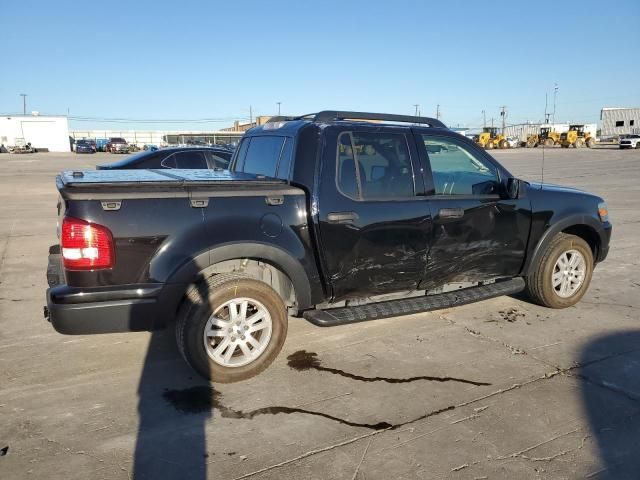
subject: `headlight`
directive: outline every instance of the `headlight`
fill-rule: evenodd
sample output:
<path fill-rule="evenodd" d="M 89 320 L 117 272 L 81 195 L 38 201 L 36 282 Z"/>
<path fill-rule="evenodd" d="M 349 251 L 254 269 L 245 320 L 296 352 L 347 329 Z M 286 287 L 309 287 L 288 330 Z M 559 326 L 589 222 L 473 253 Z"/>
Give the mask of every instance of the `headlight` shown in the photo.
<path fill-rule="evenodd" d="M 606 203 L 607 202 L 600 202 L 598 205 L 598 213 L 599 217 L 602 222 L 607 222 L 609 221 L 608 214 L 608 209 Z"/>

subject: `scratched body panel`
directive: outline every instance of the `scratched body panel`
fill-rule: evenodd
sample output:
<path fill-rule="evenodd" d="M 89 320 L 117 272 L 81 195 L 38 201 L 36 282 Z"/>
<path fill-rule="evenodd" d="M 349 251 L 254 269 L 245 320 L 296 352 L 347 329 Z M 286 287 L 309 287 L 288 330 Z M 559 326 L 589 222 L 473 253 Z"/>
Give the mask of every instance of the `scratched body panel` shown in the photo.
<path fill-rule="evenodd" d="M 531 221 L 529 199 L 450 199 L 431 200 L 432 211 L 438 212 L 442 206 L 461 208 L 465 211 L 461 218 L 442 218 L 434 212 L 434 226 L 425 278 L 424 288 L 429 289 L 445 283 L 458 282 L 474 282 L 518 275 L 521 270 L 527 246 Z"/>

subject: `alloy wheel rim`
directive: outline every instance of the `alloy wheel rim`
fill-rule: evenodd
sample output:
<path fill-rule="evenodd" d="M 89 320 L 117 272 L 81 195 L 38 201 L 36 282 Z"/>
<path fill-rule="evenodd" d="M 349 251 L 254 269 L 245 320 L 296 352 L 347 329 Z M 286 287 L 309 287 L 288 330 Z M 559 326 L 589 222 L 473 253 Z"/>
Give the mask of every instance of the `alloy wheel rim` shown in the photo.
<path fill-rule="evenodd" d="M 225 367 L 241 367 L 254 361 L 267 349 L 272 333 L 272 318 L 265 306 L 260 302 L 251 298 L 242 297 L 229 300 L 218 307 L 209 318 L 205 326 L 203 336 L 204 345 L 208 356 L 216 363 Z"/>
<path fill-rule="evenodd" d="M 564 252 L 558 257 L 552 273 L 552 285 L 555 292 L 560 298 L 569 298 L 578 292 L 584 282 L 586 274 L 586 261 L 582 253 L 573 249 Z"/>

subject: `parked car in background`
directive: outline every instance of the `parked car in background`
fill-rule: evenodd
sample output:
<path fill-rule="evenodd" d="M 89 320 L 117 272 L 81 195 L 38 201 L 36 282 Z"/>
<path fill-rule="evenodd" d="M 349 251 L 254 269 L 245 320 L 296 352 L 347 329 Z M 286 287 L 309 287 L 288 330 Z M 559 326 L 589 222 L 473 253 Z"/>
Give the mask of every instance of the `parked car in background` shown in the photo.
<path fill-rule="evenodd" d="M 90 154 L 96 153 L 97 149 L 96 146 L 95 141 L 87 139 L 81 139 L 76 141 L 75 150 L 77 154 L 82 153 L 92 153 Z"/>
<path fill-rule="evenodd" d="M 111 137 L 106 145 L 106 151 L 112 153 L 129 153 L 129 146 L 127 142 L 124 138 L 118 137 Z"/>
<path fill-rule="evenodd" d="M 109 139 L 105 138 L 97 138 L 96 141 L 96 145 L 97 151 L 106 152 L 106 147 L 109 141 Z"/>
<path fill-rule="evenodd" d="M 640 148 L 640 135 L 636 134 L 631 134 L 620 138 L 619 147 L 620 149 L 633 148 Z"/>
<path fill-rule="evenodd" d="M 163 149 L 144 151 L 130 156 L 120 161 L 114 163 L 97 165 L 97 170 L 143 169 L 227 169 L 233 153 L 228 149 L 216 147 L 171 147 Z"/>

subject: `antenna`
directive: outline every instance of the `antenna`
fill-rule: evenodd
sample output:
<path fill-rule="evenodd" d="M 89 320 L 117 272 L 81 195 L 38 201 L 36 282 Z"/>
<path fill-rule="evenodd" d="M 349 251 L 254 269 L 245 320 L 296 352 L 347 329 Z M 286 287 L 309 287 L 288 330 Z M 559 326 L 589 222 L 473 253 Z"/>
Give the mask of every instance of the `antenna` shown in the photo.
<path fill-rule="evenodd" d="M 541 191 L 544 183 L 544 174 L 545 154 L 545 146 L 543 142 L 542 149 L 542 154 L 541 173 L 541 189 L 540 187 Z"/>
<path fill-rule="evenodd" d="M 544 182 L 544 175 L 545 153 L 545 148 L 546 150 L 545 142 L 542 142 L 542 151 L 541 174 L 541 185 L 540 189 L 542 190 Z M 548 95 L 549 94 L 545 93 L 545 113 L 544 111 L 545 118 L 545 122 L 548 123 L 548 119 L 549 119 L 547 111 L 548 101 Z M 538 127 L 538 131 L 540 132 L 540 127 Z"/>

